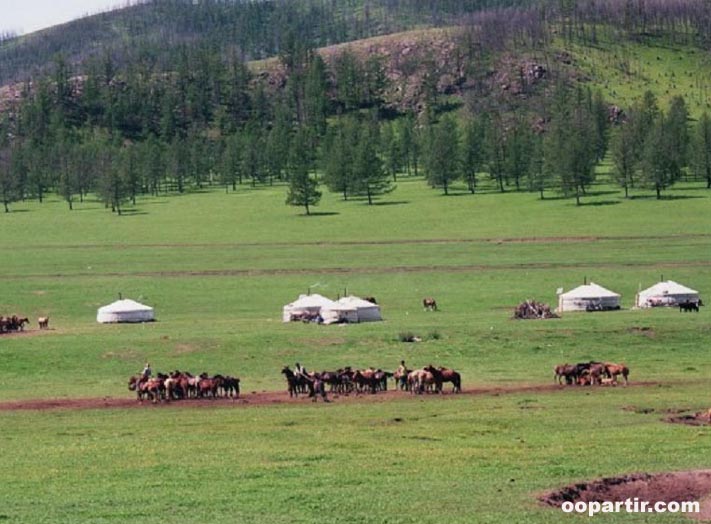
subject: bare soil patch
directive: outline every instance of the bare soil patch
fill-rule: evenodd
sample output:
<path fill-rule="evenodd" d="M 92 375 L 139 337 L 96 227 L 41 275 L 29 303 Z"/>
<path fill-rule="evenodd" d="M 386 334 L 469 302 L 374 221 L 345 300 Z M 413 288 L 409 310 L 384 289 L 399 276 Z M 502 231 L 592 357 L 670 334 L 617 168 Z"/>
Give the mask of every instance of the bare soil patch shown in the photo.
<path fill-rule="evenodd" d="M 694 426 L 711 426 L 711 409 L 695 412 L 683 412 L 673 413 L 664 418 L 663 420 L 670 423 Z"/>
<path fill-rule="evenodd" d="M 126 397 L 115 397 L 32 399 L 0 402 L 0 411 L 29 411 L 64 410 L 149 408 L 179 407 L 185 408 L 265 406 L 279 404 L 311 404 L 311 400 L 305 396 L 291 399 L 285 391 L 267 391 L 243 393 L 238 399 L 219 398 L 215 399 L 195 399 L 168 402 L 164 401 L 154 404 L 149 401 L 138 402 L 133 394 L 127 391 Z M 581 389 L 552 384 L 550 385 L 524 385 L 501 387 L 484 387 L 463 389 L 462 394 L 452 394 L 447 387 L 442 395 L 427 394 L 423 395 L 413 395 L 407 392 L 391 390 L 374 394 L 354 394 L 346 396 L 328 394 L 329 400 L 338 403 L 388 402 L 394 400 L 414 400 L 443 401 L 464 396 L 495 396 L 520 393 L 551 393 Z M 636 382 L 628 387 L 638 387 L 657 386 L 658 382 Z M 587 391 L 593 391 L 593 388 L 583 388 Z"/>
<path fill-rule="evenodd" d="M 616 477 L 605 478 L 593 481 L 574 484 L 542 495 L 538 499 L 545 505 L 559 507 L 565 502 L 622 502 L 635 498 L 652 503 L 661 502 L 676 502 L 699 501 L 701 506 L 700 514 L 686 514 L 698 520 L 711 520 L 711 470 L 693 470 L 655 474 L 637 473 Z"/>

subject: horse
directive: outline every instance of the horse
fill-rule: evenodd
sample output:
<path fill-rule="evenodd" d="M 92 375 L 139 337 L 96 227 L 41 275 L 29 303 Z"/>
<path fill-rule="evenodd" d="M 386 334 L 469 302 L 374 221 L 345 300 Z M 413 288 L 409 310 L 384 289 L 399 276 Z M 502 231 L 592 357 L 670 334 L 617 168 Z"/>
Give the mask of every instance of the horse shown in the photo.
<path fill-rule="evenodd" d="M 240 380 L 236 377 L 232 377 L 228 375 L 222 379 L 222 390 L 225 396 L 233 399 L 239 398 L 239 384 Z"/>
<path fill-rule="evenodd" d="M 24 324 L 28 324 L 30 323 L 28 318 L 26 317 L 20 317 L 16 315 L 13 315 L 12 320 L 11 320 L 14 327 L 14 330 L 17 330 L 24 331 Z"/>
<path fill-rule="evenodd" d="M 201 373 L 197 392 L 199 397 L 208 397 L 215 399 L 217 396 L 218 391 L 222 384 L 223 378 L 220 374 L 210 378 L 206 373 Z"/>
<path fill-rule="evenodd" d="M 376 377 L 376 371 L 372 369 L 368 369 L 364 370 L 356 370 L 353 375 L 352 380 L 356 386 L 357 393 L 361 393 L 368 389 L 372 395 L 376 393 L 380 379 Z"/>
<path fill-rule="evenodd" d="M 38 320 L 38 325 L 40 330 L 43 330 L 48 329 L 49 319 L 49 317 L 39 317 Z"/>
<path fill-rule="evenodd" d="M 690 312 L 692 311 L 699 312 L 699 305 L 697 302 L 685 301 L 687 302 L 682 302 L 678 303 L 680 312 Z"/>
<path fill-rule="evenodd" d="M 554 368 L 554 379 L 558 384 L 562 384 L 562 380 L 564 379 L 566 384 L 573 384 L 576 380 L 577 375 L 576 372 L 576 366 L 571 365 L 567 364 L 556 365 Z"/>
<path fill-rule="evenodd" d="M 439 367 L 438 370 L 441 376 L 441 383 L 448 382 L 452 383 L 453 387 L 452 393 L 461 393 L 461 375 L 457 372 L 455 370 L 443 367 Z"/>
<path fill-rule="evenodd" d="M 162 396 L 164 389 L 164 380 L 161 378 L 146 378 L 138 376 L 131 376 L 128 382 L 128 389 L 137 392 L 137 400 L 142 402 L 145 397 L 150 399 L 155 404 Z"/>
<path fill-rule="evenodd" d="M 432 311 L 437 311 L 437 304 L 435 299 L 430 297 L 427 297 L 422 300 L 424 310 L 427 311 L 427 310 Z"/>
<path fill-rule="evenodd" d="M 412 394 L 421 394 L 435 386 L 435 391 L 435 392 L 439 392 L 436 388 L 437 383 L 435 377 L 431 372 L 424 369 L 419 369 L 411 372 L 408 376 L 408 385 Z"/>
<path fill-rule="evenodd" d="M 617 376 L 622 375 L 626 386 L 628 384 L 629 368 L 624 364 L 609 363 L 605 363 L 604 365 L 606 373 L 613 381 L 615 384 L 617 381 Z"/>
<path fill-rule="evenodd" d="M 297 377 L 291 369 L 286 365 L 280 372 L 285 376 L 290 397 L 298 397 L 298 394 L 303 391 L 304 386 L 309 389 L 309 395 L 313 390 L 313 383 L 302 375 Z"/>

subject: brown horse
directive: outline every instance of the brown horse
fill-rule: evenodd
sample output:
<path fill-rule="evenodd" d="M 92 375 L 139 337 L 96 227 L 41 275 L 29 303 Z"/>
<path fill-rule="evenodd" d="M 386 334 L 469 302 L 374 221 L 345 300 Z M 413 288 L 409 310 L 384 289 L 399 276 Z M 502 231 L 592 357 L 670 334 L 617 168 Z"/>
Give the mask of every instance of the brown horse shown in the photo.
<path fill-rule="evenodd" d="M 423 306 L 424 310 L 435 311 L 437 311 L 437 304 L 435 299 L 431 297 L 427 297 L 423 299 Z"/>
<path fill-rule="evenodd" d="M 435 377 L 431 372 L 424 369 L 419 369 L 411 372 L 408 376 L 408 385 L 411 393 L 421 394 L 428 390 L 434 389 L 435 392 L 439 392 L 437 388 L 437 383 Z"/>
<path fill-rule="evenodd" d="M 436 392 L 441 393 L 442 391 L 442 384 L 445 382 L 449 382 L 453 384 L 453 393 L 457 393 L 461 392 L 461 377 L 459 373 L 451 369 L 443 367 L 436 368 L 430 364 L 422 369 L 432 374 L 434 379 Z"/>
<path fill-rule="evenodd" d="M 606 362 L 608 363 L 604 363 L 605 372 L 610 379 L 611 377 L 616 384 L 617 380 L 617 376 L 622 375 L 626 386 L 628 384 L 629 369 L 624 363 L 620 364 L 612 363 Z"/>
<path fill-rule="evenodd" d="M 576 371 L 576 366 L 567 364 L 563 364 L 555 366 L 554 371 L 554 381 L 557 381 L 558 384 L 562 384 L 564 379 L 566 384 L 571 384 L 575 383 L 577 374 Z"/>

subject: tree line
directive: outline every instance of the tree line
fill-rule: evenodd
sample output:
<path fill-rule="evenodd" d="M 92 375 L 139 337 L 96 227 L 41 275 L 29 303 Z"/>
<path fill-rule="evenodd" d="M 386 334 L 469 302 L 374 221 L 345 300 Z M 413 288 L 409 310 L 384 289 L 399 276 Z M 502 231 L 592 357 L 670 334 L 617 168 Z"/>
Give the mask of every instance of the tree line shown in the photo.
<path fill-rule="evenodd" d="M 394 109 L 384 98 L 391 84 L 383 58 L 375 55 L 362 58 L 345 48 L 327 62 L 301 37 L 297 27 L 289 27 L 280 38 L 279 59 L 284 75 L 272 86 L 268 77 L 252 73 L 239 54 L 208 43 L 175 45 L 172 70 L 164 70 L 149 53 L 127 63 L 111 52 L 85 60 L 80 78 L 67 60 L 56 56 L 51 74 L 26 84 L 21 101 L 0 120 L 0 185 L 5 211 L 13 201 L 32 198 L 42 201 L 49 190 L 61 194 L 70 209 L 92 192 L 118 214 L 141 194 L 179 193 L 220 183 L 228 191 L 242 184 L 288 183 L 287 203 L 310 208 L 318 203 L 321 184 L 346 198 L 362 197 L 372 204 L 374 199 L 393 190 L 399 176 L 423 174 L 430 186 L 447 194 L 460 182 L 472 193 L 479 191 L 485 176 L 501 191 L 518 190 L 561 192 L 580 201 L 595 180 L 595 168 L 611 148 L 615 179 L 626 192 L 637 187 L 652 187 L 658 196 L 683 175 L 709 179 L 710 135 L 706 115 L 690 130 L 684 100 L 675 98 L 667 110 L 661 110 L 649 92 L 613 126 L 605 99 L 571 80 L 551 74 L 538 106 L 498 101 L 494 103 L 468 102 L 457 118 L 451 114 L 437 81 L 441 72 L 434 60 L 420 64 L 422 79 L 420 109 Z M 453 52 L 453 59 L 461 60 L 464 74 L 477 79 L 489 72 L 488 55 L 509 45 L 544 45 L 549 15 L 544 11 L 511 9 L 475 13 Z M 573 2 L 572 18 L 579 29 L 583 11 Z M 534 95 L 535 88 L 529 86 L 523 94 Z M 450 12 L 458 12 L 454 1 Z"/>

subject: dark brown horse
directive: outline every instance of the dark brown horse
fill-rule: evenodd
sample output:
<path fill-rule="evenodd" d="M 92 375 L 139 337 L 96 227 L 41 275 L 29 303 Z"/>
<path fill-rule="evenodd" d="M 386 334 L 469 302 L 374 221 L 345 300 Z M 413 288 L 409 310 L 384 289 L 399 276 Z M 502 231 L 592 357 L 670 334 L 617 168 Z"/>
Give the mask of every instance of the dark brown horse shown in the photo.
<path fill-rule="evenodd" d="M 310 395 L 313 391 L 313 383 L 307 379 L 302 375 L 296 376 L 292 370 L 287 366 L 286 366 L 280 371 L 285 377 L 287 381 L 288 392 L 291 397 L 297 397 L 299 393 L 304 391 L 305 388 L 309 390 Z"/>
<path fill-rule="evenodd" d="M 436 368 L 431 365 L 429 365 L 423 368 L 427 372 L 431 373 L 434 379 L 435 387 L 435 392 L 442 393 L 442 386 L 444 382 L 451 382 L 453 385 L 453 393 L 461 392 L 461 377 L 459 373 L 451 369 L 442 367 Z"/>
<path fill-rule="evenodd" d="M 423 307 L 427 312 L 427 310 L 432 311 L 437 311 L 437 304 L 435 299 L 431 297 L 427 297 L 423 299 Z"/>
<path fill-rule="evenodd" d="M 575 383 L 577 378 L 577 366 L 565 363 L 567 364 L 556 365 L 554 369 L 554 381 L 557 381 L 558 384 L 562 384 L 564 379 L 566 384 L 570 385 Z"/>

